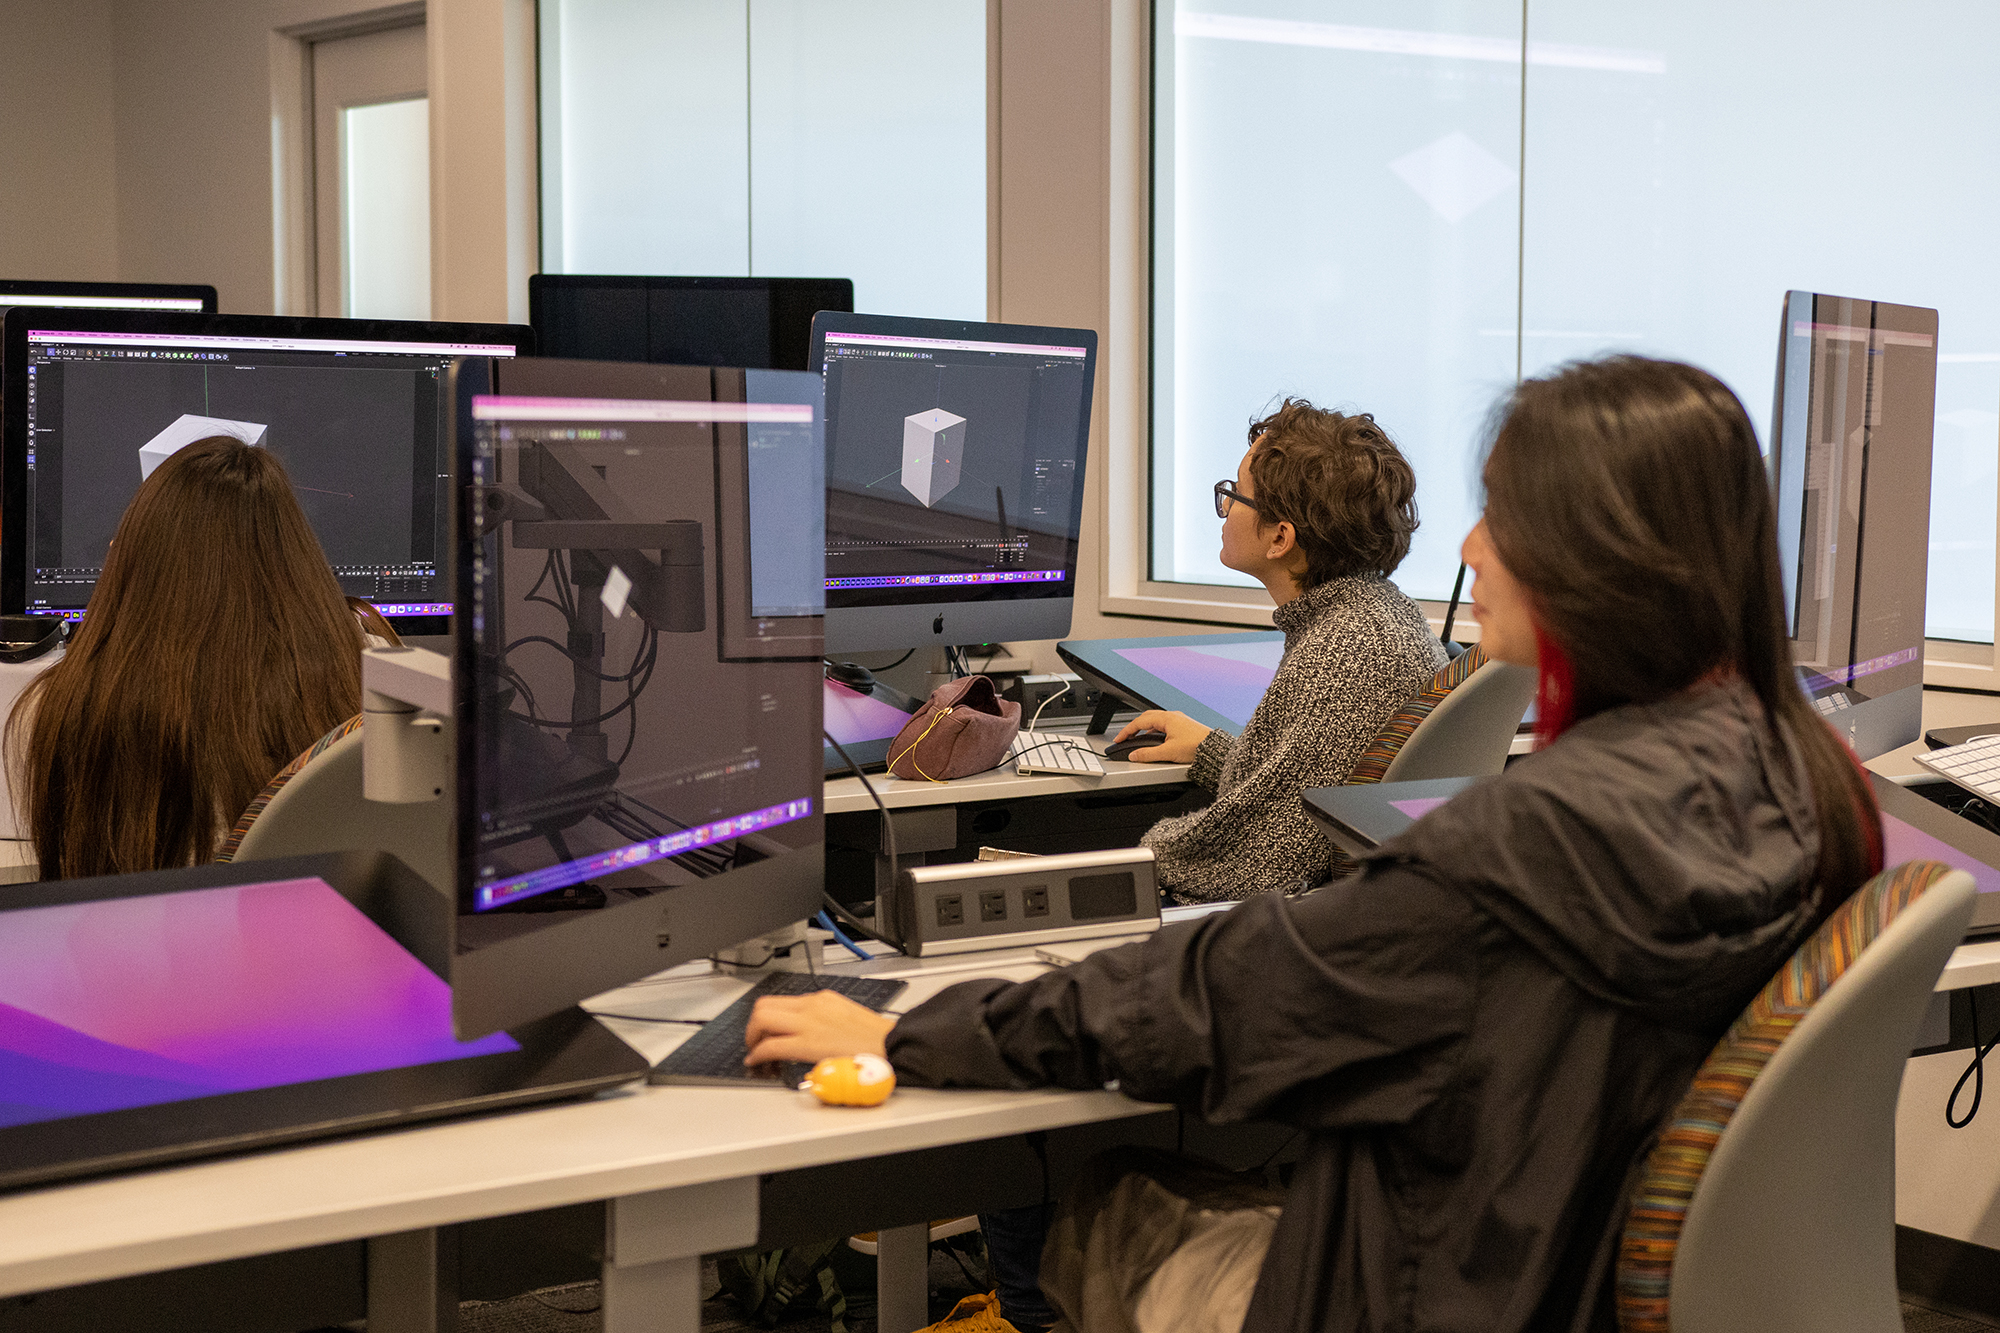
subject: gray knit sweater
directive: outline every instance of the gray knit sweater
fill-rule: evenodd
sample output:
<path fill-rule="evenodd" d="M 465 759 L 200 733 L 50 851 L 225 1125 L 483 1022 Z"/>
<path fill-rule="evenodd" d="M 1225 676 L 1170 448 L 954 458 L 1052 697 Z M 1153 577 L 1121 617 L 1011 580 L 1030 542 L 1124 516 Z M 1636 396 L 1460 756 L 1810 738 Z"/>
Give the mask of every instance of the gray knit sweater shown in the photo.
<path fill-rule="evenodd" d="M 1198 812 L 1161 821 L 1140 840 L 1157 856 L 1159 879 L 1181 901 L 1219 901 L 1296 888 L 1317 879 L 1332 861 L 1333 848 L 1302 807 L 1303 790 L 1342 784 L 1376 733 L 1396 709 L 1416 696 L 1448 659 L 1417 606 L 1388 580 L 1372 575 L 1355 575 L 1321 584 L 1275 610 L 1273 623 L 1285 633 L 1285 653 L 1277 672 L 1240 738 L 1214 730 L 1199 744 L 1189 778 L 1216 793 L 1213 803 Z"/>

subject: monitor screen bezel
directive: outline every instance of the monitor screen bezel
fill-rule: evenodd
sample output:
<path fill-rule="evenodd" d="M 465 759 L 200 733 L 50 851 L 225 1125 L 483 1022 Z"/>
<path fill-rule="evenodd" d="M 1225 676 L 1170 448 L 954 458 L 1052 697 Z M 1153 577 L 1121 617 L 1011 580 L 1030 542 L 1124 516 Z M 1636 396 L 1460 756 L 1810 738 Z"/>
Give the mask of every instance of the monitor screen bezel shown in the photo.
<path fill-rule="evenodd" d="M 769 293 L 782 289 L 803 292 L 824 287 L 838 299 L 820 306 L 825 311 L 853 312 L 854 304 L 852 279 L 825 277 L 757 277 L 672 275 L 553 274 L 532 274 L 529 279 L 530 322 L 539 337 L 548 329 L 550 294 L 565 291 L 637 291 L 642 292 L 761 291 Z M 592 359 L 551 350 L 543 354 L 550 359 Z M 774 365 L 767 368 L 811 370 L 809 338 L 807 366 L 797 367 Z M 646 358 L 647 364 L 678 364 Z M 772 361 L 777 361 L 778 348 L 771 346 Z"/>
<path fill-rule="evenodd" d="M 7 310 L 0 346 L 0 383 L 18 382 L 26 374 L 30 329 L 104 333 L 143 333 L 196 337 L 245 337 L 514 345 L 516 358 L 535 355 L 535 335 L 528 326 L 491 323 L 380 320 L 89 309 L 66 307 L 15 307 Z M 0 614 L 25 613 L 28 554 L 24 545 L 10 536 L 25 531 L 28 431 L 26 398 L 19 393 L 7 395 L 0 413 L 0 525 Z M 390 617 L 399 635 L 434 635 L 448 632 L 448 616 Z M 441 569 L 450 587 L 449 563 Z"/>

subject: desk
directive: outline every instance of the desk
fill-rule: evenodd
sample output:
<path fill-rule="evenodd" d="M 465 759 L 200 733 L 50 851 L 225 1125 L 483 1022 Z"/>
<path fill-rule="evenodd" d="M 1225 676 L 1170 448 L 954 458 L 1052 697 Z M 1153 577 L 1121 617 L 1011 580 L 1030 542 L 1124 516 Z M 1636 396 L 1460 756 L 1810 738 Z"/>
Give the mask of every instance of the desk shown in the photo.
<path fill-rule="evenodd" d="M 753 1244 L 760 1236 L 760 1186 L 774 1174 L 1046 1130 L 1162 1115 L 1163 1109 L 1112 1093 L 903 1091 L 875 1111 L 832 1108 L 783 1090 L 639 1087 L 571 1103 L 284 1149 L 0 1196 L 0 1296 L 339 1241 L 371 1237 L 370 1333 L 436 1327 L 435 1269 L 425 1263 L 439 1225 L 606 1199 L 603 1307 L 605 1333 L 699 1328 L 699 1256 Z M 742 987 L 716 979 L 668 977 L 599 996 L 592 1006 L 619 1012 L 714 1013 Z M 928 966 L 909 960 L 878 960 L 867 970 L 917 976 L 903 1000 L 914 1004 L 943 985 L 978 974 L 1016 975 L 1039 969 L 1028 950 Z M 889 1277 L 898 1241 L 922 1263 L 922 1224 L 884 1232 L 884 1333 L 902 1333 L 927 1321 L 919 1309 L 892 1310 Z M 677 1044 L 691 1028 L 611 1020 L 611 1024 L 652 1058 Z"/>

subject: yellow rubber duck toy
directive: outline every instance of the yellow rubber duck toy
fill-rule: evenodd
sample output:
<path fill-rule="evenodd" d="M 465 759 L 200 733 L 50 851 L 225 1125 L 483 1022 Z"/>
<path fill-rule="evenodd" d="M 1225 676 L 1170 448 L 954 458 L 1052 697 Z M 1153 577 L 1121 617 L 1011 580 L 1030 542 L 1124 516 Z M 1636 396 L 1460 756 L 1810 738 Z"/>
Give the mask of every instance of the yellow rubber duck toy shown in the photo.
<path fill-rule="evenodd" d="M 830 1105 L 870 1107 L 882 1105 L 895 1089 L 895 1073 L 887 1059 L 871 1054 L 860 1054 L 850 1057 L 834 1057 L 823 1060 L 814 1066 L 799 1088 L 810 1092 L 822 1103 Z"/>

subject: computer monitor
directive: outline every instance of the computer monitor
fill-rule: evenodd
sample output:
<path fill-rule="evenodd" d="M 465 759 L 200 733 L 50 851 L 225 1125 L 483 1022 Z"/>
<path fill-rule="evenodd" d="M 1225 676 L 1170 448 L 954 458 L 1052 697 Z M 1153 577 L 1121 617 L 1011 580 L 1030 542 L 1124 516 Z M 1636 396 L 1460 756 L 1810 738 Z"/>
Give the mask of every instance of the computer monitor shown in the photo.
<path fill-rule="evenodd" d="M 458 1030 L 465 1037 L 506 1028 L 633 979 L 807 918 L 821 907 L 823 886 L 821 682 L 820 378 L 810 373 L 530 360 L 461 363 L 453 374 L 458 550 L 453 676 L 457 707 L 458 929 L 453 981 Z"/>
<path fill-rule="evenodd" d="M 20 306 L 113 309 L 215 313 L 218 305 L 215 287 L 203 284 L 122 283 L 0 279 L 0 315 L 8 308 Z"/>
<path fill-rule="evenodd" d="M 807 371 L 813 318 L 819 312 L 853 310 L 853 286 L 849 279 L 540 274 L 529 279 L 531 321 L 544 357 Z"/>
<path fill-rule="evenodd" d="M 450 613 L 447 418 L 442 376 L 456 356 L 508 357 L 533 351 L 533 334 L 523 326 L 16 307 L 5 317 L 4 374 L 22 387 L 4 405 L 4 518 L 0 518 L 0 611 L 74 618 L 89 600 L 117 524 L 145 475 L 174 449 L 208 435 L 234 434 L 279 455 L 344 592 L 368 600 L 405 634 L 444 634 Z"/>
<path fill-rule="evenodd" d="M 1917 740 L 1920 730 L 1937 346 L 1936 310 L 1791 290 L 1785 297 L 1777 364 L 1769 464 L 1777 499 L 1780 551 L 1794 659 L 1815 706 L 1864 760 Z"/>
<path fill-rule="evenodd" d="M 826 579 L 828 652 L 847 653 L 1067 636 L 1073 604 L 1096 344 L 1091 330 L 824 313 L 814 320 L 812 360 L 825 376 L 827 417 Z"/>

